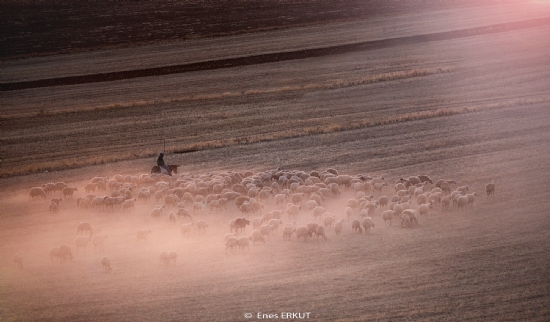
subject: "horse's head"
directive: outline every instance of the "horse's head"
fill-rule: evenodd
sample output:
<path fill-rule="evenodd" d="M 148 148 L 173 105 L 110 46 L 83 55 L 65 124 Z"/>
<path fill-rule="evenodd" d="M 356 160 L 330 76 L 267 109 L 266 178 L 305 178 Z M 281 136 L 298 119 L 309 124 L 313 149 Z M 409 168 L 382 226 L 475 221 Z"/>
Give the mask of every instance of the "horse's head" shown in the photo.
<path fill-rule="evenodd" d="M 177 174 L 177 168 L 181 165 L 169 165 L 169 167 L 171 171 L 172 172 Z"/>

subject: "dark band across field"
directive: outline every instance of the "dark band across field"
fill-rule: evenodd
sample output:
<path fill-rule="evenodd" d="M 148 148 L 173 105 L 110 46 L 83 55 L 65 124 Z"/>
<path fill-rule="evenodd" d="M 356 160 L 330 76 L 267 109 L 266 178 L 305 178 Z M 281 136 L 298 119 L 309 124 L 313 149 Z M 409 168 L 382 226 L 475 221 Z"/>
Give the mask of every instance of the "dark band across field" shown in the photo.
<path fill-rule="evenodd" d="M 411 36 L 393 38 L 362 42 L 350 44 L 293 51 L 254 55 L 241 57 L 159 67 L 106 73 L 102 73 L 19 82 L 0 84 L 0 91 L 10 91 L 43 87 L 71 85 L 113 81 L 143 77 L 158 76 L 180 73 L 227 68 L 309 58 L 385 48 L 436 41 L 468 37 L 485 34 L 498 33 L 521 29 L 537 27 L 550 24 L 550 17 L 532 20 L 497 24 L 473 28 Z"/>

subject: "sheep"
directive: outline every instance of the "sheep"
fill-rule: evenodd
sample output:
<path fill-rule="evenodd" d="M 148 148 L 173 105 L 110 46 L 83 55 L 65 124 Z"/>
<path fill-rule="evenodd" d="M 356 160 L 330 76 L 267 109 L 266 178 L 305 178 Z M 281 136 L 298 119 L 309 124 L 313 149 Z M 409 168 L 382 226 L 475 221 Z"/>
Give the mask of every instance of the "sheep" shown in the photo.
<path fill-rule="evenodd" d="M 360 224 L 359 220 L 355 220 L 353 221 L 352 222 L 352 232 L 355 233 L 361 234 L 362 233 L 361 222 Z"/>
<path fill-rule="evenodd" d="M 193 222 L 189 223 L 184 223 L 180 228 L 182 236 L 186 236 L 184 235 L 190 236 L 191 231 L 193 224 Z"/>
<path fill-rule="evenodd" d="M 316 220 L 318 218 L 316 217 L 321 217 L 325 212 L 325 208 L 321 206 L 318 206 L 313 209 L 313 215 Z"/>
<path fill-rule="evenodd" d="M 463 209 L 468 203 L 468 197 L 466 196 L 459 196 L 457 200 L 457 205 L 459 210 Z"/>
<path fill-rule="evenodd" d="M 325 232 L 325 227 L 321 226 L 318 226 L 316 232 L 317 239 L 320 236 L 322 236 L 325 241 L 327 240 Z"/>
<path fill-rule="evenodd" d="M 488 198 L 489 196 L 494 197 L 495 187 L 495 183 L 491 182 L 492 183 L 487 184 L 485 188 L 486 189 L 487 197 Z"/>
<path fill-rule="evenodd" d="M 84 250 L 91 239 L 91 237 L 90 236 L 86 237 L 84 236 L 77 236 L 75 239 L 75 244 L 77 252 L 80 250 L 78 249 L 84 248 Z"/>
<path fill-rule="evenodd" d="M 317 202 L 314 200 L 308 200 L 306 203 L 306 208 L 309 210 L 311 210 L 318 206 L 319 206 Z"/>
<path fill-rule="evenodd" d="M 468 186 L 462 186 L 460 187 L 459 187 L 455 190 L 460 191 L 461 191 L 464 196 L 467 193 L 465 192 L 469 190 Z"/>
<path fill-rule="evenodd" d="M 83 197 L 78 197 L 76 201 L 78 209 L 79 208 L 83 208 L 85 209 L 89 207 L 90 203 L 90 202 L 87 198 Z"/>
<path fill-rule="evenodd" d="M 274 198 L 275 202 L 275 203 L 278 207 L 282 206 L 282 205 L 285 201 L 286 200 L 286 196 L 283 194 L 276 194 Z"/>
<path fill-rule="evenodd" d="M 407 214 L 402 214 L 401 217 L 401 227 L 411 227 L 411 223 L 410 218 Z"/>
<path fill-rule="evenodd" d="M 44 199 L 46 198 L 46 194 L 45 190 L 41 187 L 34 187 L 30 189 L 29 194 L 29 198 L 31 199 L 35 197 L 43 197 Z"/>
<path fill-rule="evenodd" d="M 348 221 L 349 222 L 351 218 L 351 217 L 354 213 L 353 209 L 351 207 L 347 207 L 345 211 Z"/>
<path fill-rule="evenodd" d="M 295 232 L 297 239 L 299 240 L 300 237 L 303 237 L 305 242 L 306 241 L 307 241 L 309 237 L 312 237 L 312 233 L 308 227 L 304 226 L 300 226 L 300 227 L 295 228 L 294 232 Z"/>
<path fill-rule="evenodd" d="M 151 230 L 139 230 L 136 235 L 138 243 L 141 239 L 142 240 L 146 241 L 148 235 L 151 234 Z"/>
<path fill-rule="evenodd" d="M 341 232 L 343 227 L 343 224 L 344 220 L 342 219 L 340 220 L 335 222 L 334 225 L 334 231 L 338 236 Z"/>
<path fill-rule="evenodd" d="M 15 266 L 19 269 L 23 269 L 23 261 L 22 257 L 18 254 L 15 254 L 13 258 L 13 262 Z"/>
<path fill-rule="evenodd" d="M 346 202 L 346 206 L 352 208 L 354 210 L 356 210 L 359 204 L 358 200 L 353 198 L 351 199 L 350 199 Z"/>
<path fill-rule="evenodd" d="M 167 263 L 169 263 L 169 259 L 168 254 L 166 251 L 165 251 L 161 252 L 161 253 L 159 257 L 159 263 L 169 264 Z"/>
<path fill-rule="evenodd" d="M 233 233 L 227 233 L 226 235 L 225 233 L 224 240 L 226 240 L 230 237 L 235 237 L 237 236 Z"/>
<path fill-rule="evenodd" d="M 73 198 L 72 197 L 75 191 L 77 191 L 79 190 L 75 187 L 64 187 L 62 191 L 63 195 L 65 199 L 69 197 Z"/>
<path fill-rule="evenodd" d="M 265 239 L 264 238 L 260 232 L 259 230 L 253 230 L 250 236 L 249 237 L 250 241 L 254 242 L 252 243 L 254 244 L 261 241 L 261 242 L 265 243 Z"/>
<path fill-rule="evenodd" d="M 249 241 L 250 241 L 249 237 L 245 236 L 241 236 L 237 241 L 238 246 L 239 250 L 243 250 L 246 247 L 248 250 L 249 252 Z"/>
<path fill-rule="evenodd" d="M 278 232 L 279 225 L 281 225 L 283 223 L 282 220 L 273 218 L 268 221 L 268 225 L 273 226 L 273 230 L 276 232 Z"/>
<path fill-rule="evenodd" d="M 177 252 L 173 250 L 168 252 L 167 259 L 168 263 L 173 262 L 175 265 L 177 258 Z"/>
<path fill-rule="evenodd" d="M 158 205 L 150 212 L 151 217 L 156 218 L 160 218 L 161 211 L 165 208 L 165 205 Z"/>
<path fill-rule="evenodd" d="M 300 206 L 295 205 L 291 203 L 290 202 L 287 206 L 287 212 L 289 219 L 293 216 L 296 217 L 301 209 Z"/>
<path fill-rule="evenodd" d="M 172 212 L 170 212 L 168 216 L 168 221 L 171 223 L 176 223 L 177 218 L 175 214 Z"/>
<path fill-rule="evenodd" d="M 433 182 L 431 178 L 427 175 L 418 175 L 417 177 L 419 178 L 422 183 L 430 182 L 428 183 L 433 184 Z"/>
<path fill-rule="evenodd" d="M 374 228 L 375 226 L 375 225 L 371 217 L 364 217 L 362 221 L 362 225 L 364 228 L 365 232 L 369 232 L 370 230 L 370 228 Z"/>
<path fill-rule="evenodd" d="M 290 241 L 292 236 L 294 232 L 294 228 L 290 225 L 285 225 L 285 227 L 283 229 L 283 240 L 288 240 Z"/>
<path fill-rule="evenodd" d="M 73 258 L 72 251 L 71 253 L 71 248 L 67 245 L 64 244 L 59 247 L 59 258 L 63 260 L 72 260 Z"/>
<path fill-rule="evenodd" d="M 275 228 L 271 225 L 263 225 L 259 228 L 259 232 L 260 232 L 262 236 L 266 236 L 269 237 L 269 236 L 274 229 Z"/>
<path fill-rule="evenodd" d="M 389 201 L 389 197 L 385 196 L 381 196 L 379 199 L 378 204 L 379 202 L 380 207 L 384 207 L 384 209 L 387 205 Z"/>
<path fill-rule="evenodd" d="M 110 265 L 110 261 L 108 257 L 104 257 L 101 259 L 101 263 L 103 268 L 106 272 L 108 272 L 112 271 L 112 269 Z"/>
<path fill-rule="evenodd" d="M 103 251 L 105 250 L 104 245 L 105 239 L 109 238 L 107 237 L 109 236 L 95 236 L 92 241 L 95 250 L 96 249 L 99 251 Z"/>
<path fill-rule="evenodd" d="M 92 199 L 91 204 L 93 208 L 97 208 L 101 207 L 105 208 L 105 204 L 104 201 L 106 197 L 101 197 L 97 196 Z"/>
<path fill-rule="evenodd" d="M 129 209 L 133 208 L 136 200 L 135 198 L 131 199 L 128 199 L 123 202 L 123 211 L 127 210 L 125 209 Z"/>
<path fill-rule="evenodd" d="M 54 212 L 52 213 L 57 213 L 58 208 L 58 204 L 54 201 L 51 201 L 49 207 L 49 211 Z"/>
<path fill-rule="evenodd" d="M 229 237 L 225 242 L 226 249 L 226 253 L 228 249 L 234 250 L 233 249 L 237 246 L 238 246 L 238 242 L 237 238 L 233 237 Z"/>
<path fill-rule="evenodd" d="M 429 203 L 423 203 L 418 206 L 418 211 L 420 215 L 421 216 L 427 216 L 429 211 L 430 205 Z"/>
<path fill-rule="evenodd" d="M 93 231 L 90 223 L 86 222 L 80 222 L 77 227 L 76 233 L 81 235 L 85 232 L 90 236 L 94 235 L 93 234 Z"/>
<path fill-rule="evenodd" d="M 58 261 L 60 260 L 60 254 L 59 247 L 52 247 L 49 252 L 50 258 L 50 259 L 53 263 L 53 259 L 55 258 L 57 262 Z"/>
<path fill-rule="evenodd" d="M 391 227 L 393 217 L 395 216 L 395 212 L 392 210 L 387 210 L 382 213 L 382 218 L 384 221 L 385 224 L 388 220 L 389 222 Z"/>
<path fill-rule="evenodd" d="M 422 204 L 427 203 L 428 199 L 428 196 L 426 194 L 422 193 L 423 194 L 418 194 L 416 197 L 416 201 L 418 205 Z"/>
<path fill-rule="evenodd" d="M 383 187 L 387 185 L 386 183 L 374 183 L 373 186 L 374 189 L 378 191 L 380 195 L 381 195 L 383 188 Z"/>
<path fill-rule="evenodd" d="M 450 198 L 446 197 L 441 200 L 441 205 L 443 210 L 448 210 L 450 206 L 451 200 Z"/>
<path fill-rule="evenodd" d="M 97 184 L 93 183 L 90 183 L 86 185 L 84 189 L 86 193 L 90 193 L 95 192 L 95 191 L 97 188 Z"/>
<path fill-rule="evenodd" d="M 196 224 L 199 231 L 204 233 L 206 229 L 207 228 L 209 227 L 208 223 L 206 221 L 202 220 L 201 220 L 196 223 L 198 224 Z"/>
<path fill-rule="evenodd" d="M 412 209 L 407 209 L 403 211 L 402 215 L 404 214 L 408 216 L 410 221 L 411 225 L 414 224 L 418 225 L 418 218 L 419 216 L 416 210 Z"/>
<path fill-rule="evenodd" d="M 477 196 L 477 193 L 475 192 L 471 194 L 466 194 L 466 196 L 468 199 L 468 206 L 473 206 L 474 200 L 475 200 L 475 196 Z"/>
<path fill-rule="evenodd" d="M 322 221 L 323 220 L 324 227 L 332 227 L 335 221 L 335 217 L 331 214 L 330 213 L 326 213 L 324 217 L 323 215 Z"/>

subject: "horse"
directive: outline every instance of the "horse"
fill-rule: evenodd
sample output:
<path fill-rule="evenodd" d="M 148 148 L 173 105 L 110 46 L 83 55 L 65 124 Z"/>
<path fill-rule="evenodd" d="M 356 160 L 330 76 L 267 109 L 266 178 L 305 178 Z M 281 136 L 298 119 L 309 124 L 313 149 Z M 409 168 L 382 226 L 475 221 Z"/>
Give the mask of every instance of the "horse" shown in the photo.
<path fill-rule="evenodd" d="M 173 173 L 177 174 L 177 168 L 181 165 L 168 165 L 169 170 L 170 168 L 171 173 Z M 161 173 L 160 167 L 158 166 L 154 166 L 151 170 L 151 174 L 157 173 Z"/>

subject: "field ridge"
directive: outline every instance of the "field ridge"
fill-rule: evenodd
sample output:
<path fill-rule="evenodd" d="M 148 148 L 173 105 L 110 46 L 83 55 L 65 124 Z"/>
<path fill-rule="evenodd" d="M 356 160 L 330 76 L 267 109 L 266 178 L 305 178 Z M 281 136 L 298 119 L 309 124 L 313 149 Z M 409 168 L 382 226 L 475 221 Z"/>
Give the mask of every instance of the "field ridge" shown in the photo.
<path fill-rule="evenodd" d="M 0 91 L 11 91 L 34 88 L 71 85 L 114 81 L 128 79 L 175 74 L 207 70 L 223 69 L 228 68 L 302 59 L 361 51 L 376 50 L 384 48 L 460 38 L 499 33 L 521 29 L 532 28 L 550 24 L 550 18 L 540 18 L 529 20 L 496 24 L 472 28 L 402 37 L 389 38 L 341 45 L 292 51 L 263 54 L 185 64 L 125 71 L 74 76 L 29 81 L 6 83 L 0 84 Z"/>

